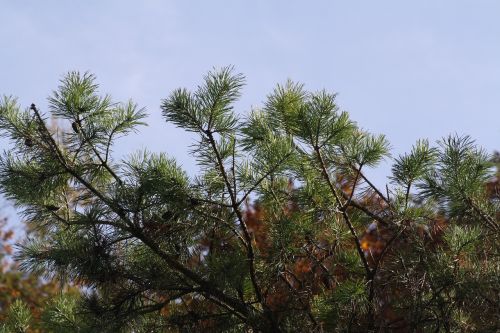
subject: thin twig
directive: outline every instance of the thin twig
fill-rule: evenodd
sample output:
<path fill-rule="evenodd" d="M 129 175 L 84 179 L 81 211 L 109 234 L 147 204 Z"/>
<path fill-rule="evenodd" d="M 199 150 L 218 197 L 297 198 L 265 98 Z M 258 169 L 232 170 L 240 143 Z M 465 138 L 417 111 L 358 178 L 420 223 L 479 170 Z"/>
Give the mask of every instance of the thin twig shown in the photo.
<path fill-rule="evenodd" d="M 232 208 L 236 215 L 240 224 L 246 242 L 248 263 L 249 267 L 251 281 L 258 301 L 261 303 L 263 302 L 262 295 L 261 291 L 256 279 L 254 260 L 255 262 L 255 256 L 251 237 L 236 199 L 236 194 L 234 193 L 227 175 L 222 158 L 216 144 L 213 134 L 210 130 L 204 131 L 216 156 L 219 171 L 223 179 L 228 190 L 231 202 Z"/>
<path fill-rule="evenodd" d="M 360 174 L 362 178 L 377 194 L 390 208 L 391 204 L 390 202 L 374 184 L 370 182 L 368 178 L 362 173 Z"/>
<path fill-rule="evenodd" d="M 258 187 L 263 180 L 264 180 L 278 168 L 291 154 L 292 153 L 288 153 L 274 166 L 263 175 L 257 181 L 243 196 L 238 202 L 237 204 L 239 205 L 244 202 L 249 195 Z"/>
<path fill-rule="evenodd" d="M 296 296 L 298 300 L 301 304 L 304 310 L 307 310 L 307 314 L 314 326 L 314 328 L 318 327 L 318 324 L 311 311 L 310 312 L 310 307 L 306 304 L 304 302 L 300 296 L 299 292 L 298 292 L 283 274 L 284 273 L 280 273 L 279 276 L 285 283 L 288 287 Z"/>
<path fill-rule="evenodd" d="M 82 126 L 79 126 L 79 133 L 77 134 L 80 134 L 84 142 L 87 142 L 98 159 L 102 165 L 120 185 L 124 183 L 123 182 L 120 178 L 110 167 L 107 161 L 108 159 L 108 151 L 109 146 L 107 146 L 105 159 L 102 158 L 96 148 L 91 142 L 90 137 L 87 136 Z M 109 144 L 111 140 L 111 135 L 109 138 Z M 80 123 L 80 119 L 77 119 L 77 122 Z"/>
<path fill-rule="evenodd" d="M 221 218 L 207 213 L 201 210 L 195 209 L 194 209 L 196 212 L 208 218 L 214 219 L 227 226 L 241 242 L 246 248 L 246 243 L 245 241 L 239 232 L 233 227 L 228 222 Z"/>
<path fill-rule="evenodd" d="M 344 209 L 349 206 L 351 202 L 354 195 L 358 179 L 360 175 L 361 171 L 363 165 L 361 163 L 359 167 L 357 170 L 356 174 L 349 197 L 346 202 L 342 208 L 343 209 Z"/>
<path fill-rule="evenodd" d="M 362 262 L 366 272 L 366 276 L 368 280 L 371 278 L 371 270 L 362 249 L 360 241 L 347 213 L 345 208 L 340 210 L 344 220 L 350 231 L 354 241 L 359 256 Z M 329 175 L 323 158 L 320 149 L 316 146 L 314 149 L 316 153 L 323 175 L 336 201 L 338 207 L 345 207 L 341 200 L 331 180 Z"/>

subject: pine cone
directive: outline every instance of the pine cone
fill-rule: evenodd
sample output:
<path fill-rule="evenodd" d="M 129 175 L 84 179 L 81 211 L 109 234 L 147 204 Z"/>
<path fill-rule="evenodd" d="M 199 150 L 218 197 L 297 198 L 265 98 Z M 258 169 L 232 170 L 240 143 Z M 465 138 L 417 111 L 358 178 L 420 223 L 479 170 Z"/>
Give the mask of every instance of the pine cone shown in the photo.
<path fill-rule="evenodd" d="M 79 133 L 80 131 L 79 127 L 80 127 L 78 123 L 77 122 L 73 122 L 72 124 L 72 128 L 75 133 Z"/>
<path fill-rule="evenodd" d="M 60 207 L 53 205 L 46 205 L 45 208 L 50 211 L 53 212 L 54 212 L 60 209 Z"/>
<path fill-rule="evenodd" d="M 195 198 L 191 198 L 189 199 L 191 206 L 197 206 L 201 204 L 200 200 L 199 200 Z"/>
<path fill-rule="evenodd" d="M 163 217 L 161 218 L 167 221 L 170 220 L 175 217 L 175 214 L 171 211 L 167 211 L 163 213 L 161 217 Z"/>

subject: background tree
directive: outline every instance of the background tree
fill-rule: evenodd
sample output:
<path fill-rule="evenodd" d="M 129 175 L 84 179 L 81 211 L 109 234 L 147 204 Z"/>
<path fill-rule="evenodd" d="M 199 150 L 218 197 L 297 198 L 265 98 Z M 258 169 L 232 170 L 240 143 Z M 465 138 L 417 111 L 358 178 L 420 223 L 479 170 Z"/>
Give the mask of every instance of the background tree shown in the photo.
<path fill-rule="evenodd" d="M 86 286 L 81 298 L 61 296 L 46 307 L 42 315 L 46 331 L 179 331 L 381 331 L 449 331 L 464 330 L 493 331 L 498 328 L 498 200 L 492 198 L 485 185 L 492 175 L 490 158 L 467 137 L 450 136 L 432 148 L 426 140 L 418 141 L 410 153 L 394 159 L 390 188 L 378 189 L 365 175 L 366 168 L 374 167 L 384 158 L 389 158 L 389 144 L 384 136 L 370 134 L 359 127 L 336 104 L 335 95 L 325 91 L 307 92 L 302 85 L 290 81 L 276 87 L 261 110 L 255 110 L 243 119 L 233 111 L 233 103 L 238 99 L 245 79 L 228 68 L 208 73 L 203 82 L 194 92 L 178 88 L 161 103 L 164 119 L 198 136 L 192 151 L 202 171 L 192 179 L 172 160 L 163 154 L 136 153 L 117 163 L 111 155 L 113 140 L 142 126 L 145 113 L 132 102 L 114 103 L 109 96 L 99 96 L 93 75 L 70 72 L 49 100 L 51 115 L 69 123 L 71 131 L 51 130 L 46 126 L 47 116 L 34 105 L 22 112 L 13 98 L 5 97 L 0 106 L 0 130 L 16 144 L 16 150 L 0 158 L 0 184 L 4 193 L 23 209 L 28 221 L 44 232 L 23 245 L 18 257 L 24 270 L 48 274 Z M 13 318 L 23 318 L 22 303 L 13 308 Z"/>
<path fill-rule="evenodd" d="M 1 264 L 0 273 L 0 322 L 6 322 L 13 309 L 15 313 L 21 313 L 21 315 L 15 318 L 18 321 L 29 320 L 31 327 L 28 332 L 40 332 L 41 313 L 48 301 L 58 296 L 64 291 L 68 293 L 76 293 L 76 289 L 64 287 L 60 282 L 55 280 L 45 279 L 38 274 L 20 271 L 17 263 L 12 260 L 13 243 L 16 238 L 20 240 L 13 231 L 8 226 L 6 217 L 0 223 L 0 260 Z"/>

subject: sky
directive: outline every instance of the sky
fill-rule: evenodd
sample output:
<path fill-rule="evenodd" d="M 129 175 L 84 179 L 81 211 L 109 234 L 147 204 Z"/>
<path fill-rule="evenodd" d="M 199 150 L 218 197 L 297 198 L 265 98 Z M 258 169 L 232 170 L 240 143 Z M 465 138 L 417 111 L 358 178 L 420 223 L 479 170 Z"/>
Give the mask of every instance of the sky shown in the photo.
<path fill-rule="evenodd" d="M 58 85 L 58 81 L 69 70 L 90 71 L 97 76 L 101 92 L 111 94 L 116 101 L 133 100 L 149 112 L 149 126 L 141 129 L 140 133 L 122 139 L 115 150 L 118 157 L 143 148 L 156 152 L 163 151 L 176 158 L 190 174 L 195 172 L 194 160 L 187 154 L 193 138 L 162 120 L 160 109 L 161 100 L 177 87 L 196 88 L 205 73 L 215 67 L 233 65 L 248 78 L 242 97 L 235 107 L 242 115 L 260 106 L 276 84 L 291 79 L 304 83 L 307 89 L 314 91 L 324 89 L 338 93 L 338 103 L 362 127 L 374 133 L 385 134 L 391 143 L 393 156 L 410 150 L 416 139 L 427 138 L 433 142 L 451 133 L 468 134 L 489 153 L 500 147 L 500 1 L 472 0 L 366 1 L 346 0 L 342 1 L 244 0 L 222 1 L 127 1 L 123 0 L 53 1 L 14 1 L 0 0 L 0 94 L 17 96 L 24 107 L 34 102 L 43 110 L 47 105 L 46 98 Z M 385 184 L 390 165 L 388 160 L 381 168 L 369 172 L 378 184 Z M 6 140 L 0 140 L 0 150 L 9 149 Z"/>

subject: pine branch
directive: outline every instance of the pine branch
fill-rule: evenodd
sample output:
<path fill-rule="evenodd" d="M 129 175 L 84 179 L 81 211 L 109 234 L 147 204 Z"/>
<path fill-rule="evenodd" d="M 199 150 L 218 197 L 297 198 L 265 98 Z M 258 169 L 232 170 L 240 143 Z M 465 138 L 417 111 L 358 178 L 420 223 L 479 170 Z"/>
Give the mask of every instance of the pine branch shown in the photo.
<path fill-rule="evenodd" d="M 313 323 L 313 329 L 315 329 L 318 327 L 318 323 L 316 319 L 310 310 L 310 309 L 309 305 L 304 302 L 298 292 L 288 280 L 284 275 L 285 274 L 281 273 L 279 275 L 280 278 L 287 286 L 297 298 L 298 300 L 301 304 L 303 308 L 303 311 L 306 311 L 310 321 Z"/>
<path fill-rule="evenodd" d="M 362 164 L 357 168 L 356 173 L 356 175 L 351 188 L 351 193 L 349 196 L 349 197 L 341 208 L 341 209 L 345 209 L 349 206 L 352 201 L 355 191 L 358 181 L 359 176 L 360 176 L 363 165 Z"/>
<path fill-rule="evenodd" d="M 243 304 L 238 300 L 228 296 L 208 282 L 204 280 L 194 272 L 185 267 L 160 249 L 158 245 L 138 230 L 125 214 L 123 210 L 102 194 L 70 167 L 67 163 L 57 144 L 50 134 L 34 105 L 32 105 L 33 109 L 50 141 L 57 154 L 59 161 L 65 169 L 83 185 L 112 209 L 126 223 L 133 234 L 156 253 L 171 267 L 200 285 L 207 292 L 233 308 L 233 311 L 237 312 L 246 318 L 255 310 L 250 311 L 245 304 Z"/>
<path fill-rule="evenodd" d="M 386 226 L 390 225 L 388 221 L 382 217 L 374 213 L 364 206 L 352 199 L 348 206 L 351 206 L 361 211 L 378 222 L 379 222 L 383 225 Z M 344 200 L 348 200 L 349 196 L 342 191 L 341 190 L 341 195 Z"/>
<path fill-rule="evenodd" d="M 390 207 L 391 207 L 391 204 L 388 198 L 386 198 L 378 188 L 370 181 L 369 180 L 364 174 L 360 172 L 360 175 L 363 180 L 364 181 L 370 186 L 385 203 Z"/>
<path fill-rule="evenodd" d="M 290 157 L 291 153 L 291 152 L 287 154 L 284 157 L 270 169 L 255 182 L 250 189 L 246 191 L 246 192 L 242 197 L 237 203 L 239 207 L 255 189 L 270 175 L 275 172 L 278 167 Z"/>
<path fill-rule="evenodd" d="M 486 214 L 474 203 L 473 199 L 466 197 L 465 200 L 466 202 L 480 217 L 493 231 L 497 231 L 500 230 L 500 225 L 490 216 Z"/>
<path fill-rule="evenodd" d="M 240 241 L 245 248 L 246 248 L 247 244 L 245 240 L 237 230 L 232 226 L 228 222 L 221 218 L 210 214 L 208 214 L 201 210 L 195 208 L 194 210 L 201 215 L 214 220 L 218 221 L 223 224 L 230 229 L 233 233 Z"/>
<path fill-rule="evenodd" d="M 254 260 L 255 262 L 255 256 L 251 238 L 247 227 L 237 201 L 236 194 L 234 193 L 227 175 L 222 158 L 221 157 L 214 138 L 211 131 L 207 130 L 205 133 L 216 156 L 218 168 L 228 190 L 231 202 L 232 208 L 236 215 L 242 229 L 246 244 L 247 250 L 247 255 L 249 262 L 249 266 L 250 276 L 255 293 L 258 301 L 262 303 L 262 295 L 256 278 Z"/>
<path fill-rule="evenodd" d="M 323 176 L 329 187 L 334 197 L 342 215 L 345 222 L 349 229 L 355 244 L 356 249 L 365 269 L 366 273 L 367 280 L 371 280 L 371 275 L 372 273 L 362 249 L 360 241 L 347 213 L 343 203 L 342 203 L 332 182 L 329 175 L 323 158 L 320 150 L 318 146 L 313 147 L 315 152 L 322 171 Z"/>
<path fill-rule="evenodd" d="M 202 278 L 194 272 L 181 264 L 168 254 L 161 250 L 158 245 L 144 234 L 138 230 L 136 230 L 137 235 L 135 236 L 138 238 L 159 256 L 172 268 L 178 271 L 191 280 L 199 285 L 205 293 L 214 297 L 218 300 L 226 305 L 231 311 L 245 319 L 247 323 L 249 319 L 256 311 L 253 307 L 249 307 L 244 303 L 237 299 L 227 295 L 212 284 Z"/>

